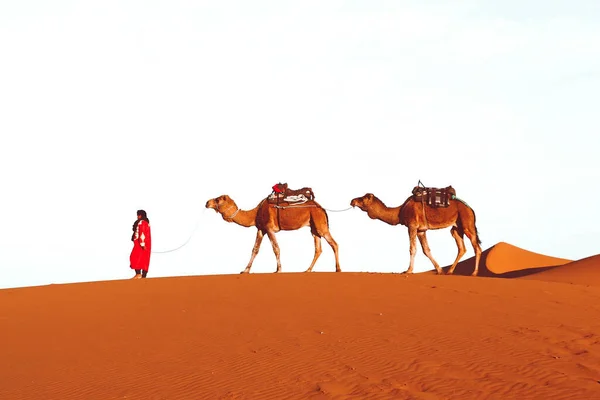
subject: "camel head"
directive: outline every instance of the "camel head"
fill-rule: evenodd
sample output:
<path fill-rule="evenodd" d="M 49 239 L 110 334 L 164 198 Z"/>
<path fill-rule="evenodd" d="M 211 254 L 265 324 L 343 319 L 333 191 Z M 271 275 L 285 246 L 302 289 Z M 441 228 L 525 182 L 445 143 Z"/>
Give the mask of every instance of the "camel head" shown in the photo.
<path fill-rule="evenodd" d="M 351 201 L 350 205 L 353 207 L 357 207 L 363 211 L 367 211 L 371 206 L 372 203 L 375 198 L 375 197 L 372 193 L 368 193 L 364 195 L 365 196 L 355 198 Z"/>
<path fill-rule="evenodd" d="M 221 196 L 211 199 L 207 201 L 205 207 L 210 209 L 214 209 L 218 213 L 219 213 L 225 218 L 237 210 L 237 206 L 233 200 L 227 195 L 221 195 Z"/>

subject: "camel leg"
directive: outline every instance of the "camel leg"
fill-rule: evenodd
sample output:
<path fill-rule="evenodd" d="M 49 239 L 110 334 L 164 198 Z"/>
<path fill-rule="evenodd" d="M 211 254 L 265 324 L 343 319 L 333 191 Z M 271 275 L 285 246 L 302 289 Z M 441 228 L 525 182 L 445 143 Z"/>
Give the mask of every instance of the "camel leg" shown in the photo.
<path fill-rule="evenodd" d="M 451 227 L 451 234 L 454 238 L 456 242 L 458 249 L 458 253 L 456 258 L 454 262 L 449 269 L 447 273 L 448 275 L 452 275 L 458 263 L 463 256 L 466 252 L 465 244 L 464 243 L 463 236 L 464 232 L 460 229 L 456 227 Z"/>
<path fill-rule="evenodd" d="M 481 256 L 482 251 L 477 241 L 477 236 L 476 234 L 469 231 L 465 231 L 465 233 L 470 240 L 474 250 L 475 254 L 475 263 L 474 272 L 470 275 L 473 276 L 477 276 L 478 274 L 479 264 Z"/>
<path fill-rule="evenodd" d="M 246 268 L 241 272 L 242 274 L 247 273 L 249 273 L 253 262 L 255 258 L 259 251 L 260 246 L 263 238 L 263 232 L 259 229 L 257 232 L 255 243 L 253 248 L 250 260 Z"/>
<path fill-rule="evenodd" d="M 305 272 L 311 272 L 317 260 L 321 254 L 322 252 L 321 242 L 321 238 L 317 235 L 313 233 L 312 235 L 314 239 L 315 251 L 314 257 L 310 266 Z"/>
<path fill-rule="evenodd" d="M 339 261 L 338 245 L 329 232 L 326 232 L 323 236 L 331 247 L 334 253 L 336 265 L 336 272 L 342 272 L 341 269 Z"/>
<path fill-rule="evenodd" d="M 429 259 L 432 263 L 436 270 L 438 274 L 443 274 L 443 272 L 439 265 L 435 260 L 432 255 L 430 250 L 426 236 L 426 232 L 422 231 L 417 233 L 423 252 Z"/>
<path fill-rule="evenodd" d="M 275 236 L 274 232 L 268 231 L 267 232 L 268 237 L 271 242 L 274 253 L 276 257 L 277 265 L 276 273 L 282 272 L 281 271 L 280 250 L 278 243 Z"/>
<path fill-rule="evenodd" d="M 417 228 L 415 227 L 416 228 L 409 227 L 409 231 L 410 251 L 410 263 L 409 268 L 403 273 L 407 274 L 411 274 L 413 272 L 415 255 L 416 255 L 416 246 Z"/>

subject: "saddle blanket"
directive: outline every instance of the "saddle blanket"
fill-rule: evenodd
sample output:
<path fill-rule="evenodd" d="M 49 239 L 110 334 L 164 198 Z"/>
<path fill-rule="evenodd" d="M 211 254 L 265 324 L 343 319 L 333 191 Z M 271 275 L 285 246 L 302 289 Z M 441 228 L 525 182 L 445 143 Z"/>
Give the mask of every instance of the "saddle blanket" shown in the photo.
<path fill-rule="evenodd" d="M 269 200 L 274 202 L 276 202 L 278 197 L 280 202 L 297 203 L 303 203 L 308 201 L 309 200 L 306 196 L 302 194 L 294 195 L 283 196 L 280 194 L 274 193 L 269 196 Z"/>

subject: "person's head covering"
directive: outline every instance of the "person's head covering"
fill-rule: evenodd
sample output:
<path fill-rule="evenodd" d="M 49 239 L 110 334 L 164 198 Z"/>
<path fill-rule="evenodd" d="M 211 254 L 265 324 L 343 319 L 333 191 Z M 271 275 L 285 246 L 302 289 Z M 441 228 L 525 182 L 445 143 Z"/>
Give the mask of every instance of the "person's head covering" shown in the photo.
<path fill-rule="evenodd" d="M 137 227 L 140 222 L 140 221 L 145 220 L 149 225 L 149 219 L 147 218 L 147 214 L 145 210 L 137 210 L 137 215 L 141 217 L 141 219 L 139 218 L 135 220 L 132 227 L 133 233 L 131 238 L 132 242 L 135 238 L 135 235 Z"/>

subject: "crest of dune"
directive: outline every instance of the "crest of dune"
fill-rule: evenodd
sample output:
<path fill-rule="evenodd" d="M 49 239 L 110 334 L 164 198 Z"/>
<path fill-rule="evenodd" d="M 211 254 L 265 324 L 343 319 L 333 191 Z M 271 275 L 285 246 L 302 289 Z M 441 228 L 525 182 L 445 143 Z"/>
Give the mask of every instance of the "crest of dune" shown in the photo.
<path fill-rule="evenodd" d="M 480 269 L 480 276 L 491 276 L 513 278 L 538 273 L 545 270 L 570 263 L 572 260 L 555 257 L 538 253 L 521 248 L 505 242 L 499 242 L 482 253 Z M 454 274 L 461 275 L 470 275 L 475 263 L 475 256 L 458 263 Z"/>

